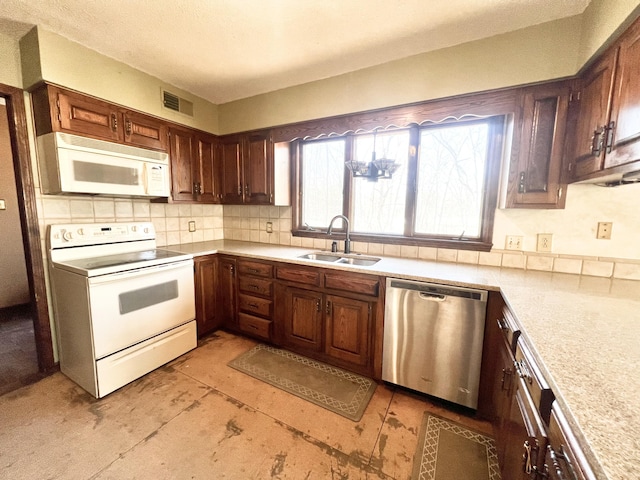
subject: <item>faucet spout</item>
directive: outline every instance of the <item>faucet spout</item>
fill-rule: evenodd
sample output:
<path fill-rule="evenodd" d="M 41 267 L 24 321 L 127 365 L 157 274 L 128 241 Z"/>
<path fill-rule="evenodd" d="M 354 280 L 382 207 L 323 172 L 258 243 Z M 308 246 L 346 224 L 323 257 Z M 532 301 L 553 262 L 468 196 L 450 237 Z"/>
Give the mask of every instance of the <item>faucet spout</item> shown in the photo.
<path fill-rule="evenodd" d="M 350 225 L 349 220 L 346 216 L 342 215 L 335 215 L 330 222 L 327 232 L 328 235 L 331 235 L 332 233 L 333 224 L 336 219 L 342 219 L 345 227 L 344 253 L 348 255 L 351 251 L 350 244 Z"/>

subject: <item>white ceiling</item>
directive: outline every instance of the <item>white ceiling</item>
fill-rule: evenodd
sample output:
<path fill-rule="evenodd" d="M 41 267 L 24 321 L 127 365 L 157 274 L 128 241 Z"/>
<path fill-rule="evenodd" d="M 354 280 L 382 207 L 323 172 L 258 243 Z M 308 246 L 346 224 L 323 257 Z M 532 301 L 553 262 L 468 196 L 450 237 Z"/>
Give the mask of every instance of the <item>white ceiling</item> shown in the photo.
<path fill-rule="evenodd" d="M 583 12 L 590 0 L 1 0 L 0 5 L 0 32 L 18 38 L 36 24 L 217 104 L 341 74 L 416 54 L 483 38 Z"/>

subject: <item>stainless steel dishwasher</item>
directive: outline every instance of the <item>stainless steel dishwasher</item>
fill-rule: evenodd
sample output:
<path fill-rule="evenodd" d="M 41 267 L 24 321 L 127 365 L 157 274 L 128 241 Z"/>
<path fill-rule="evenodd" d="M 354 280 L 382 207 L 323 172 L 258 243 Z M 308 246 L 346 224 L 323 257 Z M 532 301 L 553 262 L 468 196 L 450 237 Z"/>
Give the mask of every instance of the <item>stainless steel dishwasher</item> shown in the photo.
<path fill-rule="evenodd" d="M 487 297 L 487 291 L 406 280 L 388 278 L 386 285 L 382 379 L 389 382 L 475 409 L 477 405 Z"/>

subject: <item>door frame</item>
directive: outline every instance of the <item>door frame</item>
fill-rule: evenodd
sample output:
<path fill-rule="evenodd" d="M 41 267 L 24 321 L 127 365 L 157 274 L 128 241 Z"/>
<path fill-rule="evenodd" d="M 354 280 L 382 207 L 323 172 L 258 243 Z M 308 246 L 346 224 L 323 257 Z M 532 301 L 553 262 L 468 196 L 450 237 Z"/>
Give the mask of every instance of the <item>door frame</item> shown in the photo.
<path fill-rule="evenodd" d="M 27 127 L 24 94 L 22 89 L 0 84 L 0 97 L 4 98 L 6 102 L 9 131 L 12 153 L 25 258 L 26 267 L 30 293 L 30 305 L 33 320 L 39 370 L 44 373 L 49 373 L 58 369 L 54 356 L 46 287 L 45 272 L 40 231 L 37 212 L 36 198 Z"/>

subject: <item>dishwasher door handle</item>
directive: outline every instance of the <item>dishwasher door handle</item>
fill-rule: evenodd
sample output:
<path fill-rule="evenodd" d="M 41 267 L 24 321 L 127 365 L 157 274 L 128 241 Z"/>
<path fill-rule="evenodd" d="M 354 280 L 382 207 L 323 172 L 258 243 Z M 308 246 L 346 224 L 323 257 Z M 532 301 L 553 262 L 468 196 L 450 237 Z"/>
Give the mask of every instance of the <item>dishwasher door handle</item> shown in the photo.
<path fill-rule="evenodd" d="M 446 297 L 445 295 L 441 294 L 424 292 L 420 292 L 420 294 L 419 294 L 421 298 L 427 300 L 440 302 L 445 301 Z"/>

